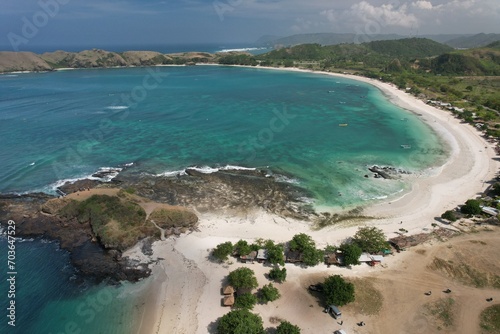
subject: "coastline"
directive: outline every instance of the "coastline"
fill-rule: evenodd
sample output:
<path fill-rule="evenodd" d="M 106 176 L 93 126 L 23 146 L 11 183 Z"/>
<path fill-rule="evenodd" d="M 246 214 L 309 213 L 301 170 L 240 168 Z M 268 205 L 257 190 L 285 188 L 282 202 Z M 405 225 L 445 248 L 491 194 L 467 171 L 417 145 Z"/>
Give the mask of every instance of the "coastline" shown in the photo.
<path fill-rule="evenodd" d="M 308 233 L 319 247 L 338 243 L 354 234 L 358 227 L 347 224 L 325 228 L 319 231 L 311 231 L 309 223 L 281 217 L 260 211 L 250 213 L 240 214 L 234 212 L 223 215 L 206 213 L 200 214 L 200 230 L 181 237 L 153 243 L 154 257 L 167 259 L 159 261 L 168 277 L 166 282 L 159 279 L 152 282 L 152 291 L 162 292 L 156 297 L 163 301 L 161 306 L 154 300 L 147 309 L 156 314 L 147 314 L 150 321 L 144 322 L 139 333 L 157 333 L 167 331 L 174 333 L 206 333 L 219 317 L 227 313 L 228 309 L 220 306 L 220 287 L 228 273 L 243 264 L 237 263 L 216 264 L 207 259 L 211 249 L 220 243 L 228 241 L 235 242 L 241 239 L 252 241 L 258 238 L 271 239 L 277 242 L 289 241 L 296 233 Z M 435 108 L 389 84 L 358 76 L 289 68 L 243 67 L 302 72 L 336 76 L 368 83 L 378 88 L 395 104 L 409 111 L 422 114 L 422 118 L 450 147 L 450 156 L 444 165 L 435 168 L 431 174 L 424 177 L 418 176 L 413 180 L 412 189 L 398 198 L 372 205 L 364 210 L 364 215 L 377 218 L 365 220 L 364 224 L 381 228 L 388 237 L 393 237 L 396 231 L 403 228 L 413 234 L 432 229 L 432 225 L 443 212 L 463 203 L 486 189 L 486 182 L 494 178 L 500 166 L 498 161 L 492 159 L 497 155 L 491 144 L 485 141 L 476 129 L 459 121 L 450 114 Z M 324 331 L 326 325 L 320 320 L 316 321 L 318 311 L 317 307 L 301 311 L 293 306 L 304 302 L 292 293 L 312 275 L 338 274 L 358 277 L 383 269 L 357 265 L 351 270 L 344 268 L 328 268 L 323 264 L 316 267 L 304 269 L 291 264 L 285 264 L 288 272 L 287 282 L 280 286 L 280 290 L 286 289 L 287 293 L 278 301 L 268 305 L 256 305 L 253 311 L 263 317 L 265 327 L 273 326 L 268 317 L 278 315 L 298 325 L 306 332 Z M 255 272 L 260 286 L 269 283 L 263 278 L 270 268 L 260 264 L 247 264 Z M 388 259 L 389 266 L 396 266 L 403 261 L 400 256 Z M 181 273 L 168 273 L 169 268 L 173 264 Z M 173 307 L 165 307 L 166 303 Z"/>

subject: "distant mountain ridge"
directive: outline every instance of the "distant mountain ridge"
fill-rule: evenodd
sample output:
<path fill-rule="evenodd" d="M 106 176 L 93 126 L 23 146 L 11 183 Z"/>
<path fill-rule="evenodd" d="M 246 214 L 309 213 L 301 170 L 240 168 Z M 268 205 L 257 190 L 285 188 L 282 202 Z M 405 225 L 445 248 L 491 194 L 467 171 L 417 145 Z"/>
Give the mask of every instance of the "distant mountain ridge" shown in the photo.
<path fill-rule="evenodd" d="M 74 52 L 58 51 L 46 53 L 40 55 L 30 52 L 22 52 L 0 51 L 0 73 L 22 71 L 49 71 L 60 68 L 94 68 L 117 67 L 146 66 L 176 64 L 180 65 L 182 64 L 214 62 L 221 56 L 203 52 L 192 52 L 169 54 L 162 54 L 158 52 L 150 51 L 129 51 L 117 53 L 98 49 L 92 49 L 79 52 Z"/>
<path fill-rule="evenodd" d="M 445 34 L 427 35 L 407 36 L 396 34 L 372 34 L 368 35 L 349 33 L 313 33 L 309 34 L 299 34 L 283 37 L 277 37 L 270 35 L 263 36 L 254 43 L 260 46 L 290 46 L 302 44 L 309 44 L 316 43 L 322 45 L 330 45 L 358 43 L 386 40 L 392 40 L 414 38 L 425 38 L 433 40 L 439 43 L 443 43 L 455 48 L 463 48 L 480 47 L 485 46 L 500 39 L 500 34 L 486 34 L 482 33 L 478 34 Z"/>

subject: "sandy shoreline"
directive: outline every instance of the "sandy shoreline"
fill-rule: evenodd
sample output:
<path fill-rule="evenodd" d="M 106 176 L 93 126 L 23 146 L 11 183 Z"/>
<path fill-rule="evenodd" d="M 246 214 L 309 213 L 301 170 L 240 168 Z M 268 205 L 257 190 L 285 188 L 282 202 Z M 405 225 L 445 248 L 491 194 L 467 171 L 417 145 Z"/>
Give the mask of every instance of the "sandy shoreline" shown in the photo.
<path fill-rule="evenodd" d="M 259 211 L 245 216 L 230 213 L 222 214 L 200 214 L 199 231 L 153 244 L 154 257 L 163 258 L 157 268 L 162 268 L 149 287 L 155 296 L 146 307 L 141 319 L 147 319 L 138 333 L 207 333 L 207 328 L 213 327 L 216 320 L 230 310 L 220 306 L 220 289 L 228 273 L 245 264 L 237 263 L 223 264 L 213 263 L 208 260 L 209 251 L 221 242 L 245 239 L 251 242 L 258 238 L 272 239 L 278 242 L 289 241 L 296 233 L 306 233 L 312 236 L 319 247 L 339 243 L 356 232 L 357 226 L 331 227 L 318 231 L 311 231 L 308 223 L 286 219 Z M 465 202 L 486 188 L 485 182 L 494 178 L 499 168 L 499 162 L 493 159 L 496 155 L 493 146 L 482 138 L 477 130 L 469 125 L 462 124 L 449 113 L 432 107 L 389 84 L 357 76 L 293 69 L 270 69 L 294 71 L 336 76 L 365 82 L 377 87 L 395 104 L 413 112 L 422 114 L 422 118 L 452 148 L 449 160 L 427 177 L 416 177 L 411 191 L 400 198 L 372 206 L 365 210 L 365 214 L 378 218 L 365 223 L 382 228 L 390 238 L 402 227 L 412 233 L 418 233 L 430 227 L 443 212 Z M 287 291 L 279 301 L 265 305 L 257 305 L 252 312 L 262 315 L 265 327 L 275 327 L 269 320 L 269 316 L 280 316 L 300 326 L 304 333 L 333 331 L 332 325 L 325 326 L 325 322 L 312 320 L 319 312 L 317 306 L 299 310 L 292 306 L 302 302 L 292 293 L 312 274 L 339 274 L 353 276 L 359 276 L 381 269 L 358 265 L 351 270 L 343 268 L 328 268 L 324 265 L 305 269 L 287 263 L 288 281 L 279 287 L 281 291 Z M 260 286 L 268 283 L 264 276 L 271 268 L 258 264 L 246 264 L 255 271 Z M 400 256 L 388 258 L 388 265 L 395 265 L 401 260 Z"/>

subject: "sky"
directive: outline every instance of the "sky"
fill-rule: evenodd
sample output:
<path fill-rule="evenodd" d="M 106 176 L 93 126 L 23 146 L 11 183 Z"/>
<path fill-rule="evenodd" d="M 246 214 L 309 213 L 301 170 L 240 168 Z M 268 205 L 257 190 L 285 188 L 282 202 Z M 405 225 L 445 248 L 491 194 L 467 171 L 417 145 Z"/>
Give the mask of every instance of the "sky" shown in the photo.
<path fill-rule="evenodd" d="M 397 33 L 402 35 L 413 36 L 428 34 L 449 34 L 500 33 L 500 0 L 374 0 L 370 1 L 362 0 L 0 0 L 0 46 L 2 50 L 26 51 L 43 44 L 58 47 L 81 45 L 92 46 L 215 43 L 252 43 L 263 35 L 289 36 L 295 34 L 320 32 L 365 34 L 365 35 Z"/>

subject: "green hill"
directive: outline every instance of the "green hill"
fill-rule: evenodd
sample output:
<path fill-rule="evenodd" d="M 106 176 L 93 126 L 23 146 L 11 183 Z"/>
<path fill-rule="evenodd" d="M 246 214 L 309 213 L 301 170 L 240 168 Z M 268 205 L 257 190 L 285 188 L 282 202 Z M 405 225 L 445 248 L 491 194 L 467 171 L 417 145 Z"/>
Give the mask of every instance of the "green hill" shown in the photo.
<path fill-rule="evenodd" d="M 445 42 L 446 44 L 456 48 L 471 48 L 482 47 L 486 46 L 491 43 L 500 40 L 500 34 L 489 33 L 491 34 L 480 33 L 475 35 L 469 36 L 464 36 L 453 39 Z"/>
<path fill-rule="evenodd" d="M 439 55 L 453 50 L 452 47 L 439 43 L 429 39 L 421 38 L 410 38 L 408 39 L 377 41 L 366 43 L 367 47 L 378 53 L 395 58 L 402 58 L 406 59 L 427 57 Z"/>
<path fill-rule="evenodd" d="M 478 48 L 458 51 L 443 54 L 435 58 L 431 61 L 430 68 L 433 72 L 440 74 L 455 75 L 500 75 L 500 50 L 498 47 L 500 46 L 500 42 L 497 42 L 492 44 L 498 48 Z"/>

